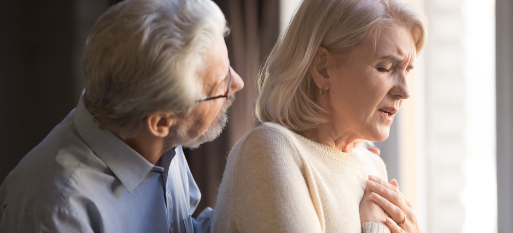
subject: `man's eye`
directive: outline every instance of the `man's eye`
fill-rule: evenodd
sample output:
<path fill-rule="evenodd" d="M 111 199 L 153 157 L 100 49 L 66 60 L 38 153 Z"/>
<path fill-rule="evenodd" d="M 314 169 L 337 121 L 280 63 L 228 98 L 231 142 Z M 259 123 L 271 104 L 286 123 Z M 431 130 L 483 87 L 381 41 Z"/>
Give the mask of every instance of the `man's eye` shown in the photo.
<path fill-rule="evenodd" d="M 379 67 L 376 68 L 378 72 L 389 72 L 392 70 L 390 69 Z"/>

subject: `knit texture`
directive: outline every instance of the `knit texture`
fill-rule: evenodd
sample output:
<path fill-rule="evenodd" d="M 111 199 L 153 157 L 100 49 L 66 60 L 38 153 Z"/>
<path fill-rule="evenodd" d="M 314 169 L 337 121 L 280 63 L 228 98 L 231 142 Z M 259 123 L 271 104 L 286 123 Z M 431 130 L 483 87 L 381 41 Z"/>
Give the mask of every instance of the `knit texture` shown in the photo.
<path fill-rule="evenodd" d="M 359 205 L 364 193 L 366 180 L 371 173 L 387 181 L 386 168 L 380 157 L 363 148 L 357 148 L 351 153 L 344 153 L 326 145 L 315 142 L 293 132 L 280 125 L 272 123 L 264 123 L 242 138 L 230 152 L 217 200 L 212 232 L 289 232 L 298 233 L 333 232 L 356 233 L 362 232 L 359 213 Z M 384 228 L 375 223 L 367 223 L 364 233 L 385 232 Z"/>

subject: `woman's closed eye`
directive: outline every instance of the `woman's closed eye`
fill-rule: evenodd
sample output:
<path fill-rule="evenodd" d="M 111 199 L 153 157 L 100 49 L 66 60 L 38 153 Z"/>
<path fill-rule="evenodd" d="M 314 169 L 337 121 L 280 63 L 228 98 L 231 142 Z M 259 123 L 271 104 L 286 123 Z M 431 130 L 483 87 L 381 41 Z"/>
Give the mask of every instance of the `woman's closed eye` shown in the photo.
<path fill-rule="evenodd" d="M 375 65 L 376 70 L 379 72 L 383 73 L 387 73 L 391 72 L 394 68 L 394 65 L 392 64 L 379 64 Z"/>
<path fill-rule="evenodd" d="M 391 72 L 394 68 L 394 63 L 389 62 L 381 63 L 382 62 L 375 64 L 374 67 L 378 72 L 383 73 L 387 73 Z"/>
<path fill-rule="evenodd" d="M 387 73 L 391 71 L 391 69 L 389 68 L 380 67 L 376 67 L 377 71 L 380 72 Z"/>

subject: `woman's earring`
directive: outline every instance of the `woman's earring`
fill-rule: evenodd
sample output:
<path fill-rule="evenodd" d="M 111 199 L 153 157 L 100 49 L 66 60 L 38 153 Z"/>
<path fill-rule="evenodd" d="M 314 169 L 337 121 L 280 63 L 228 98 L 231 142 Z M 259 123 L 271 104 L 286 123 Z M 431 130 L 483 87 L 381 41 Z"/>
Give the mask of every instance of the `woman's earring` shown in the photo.
<path fill-rule="evenodd" d="M 320 91 L 321 96 L 322 95 L 324 94 L 324 90 L 322 88 Z"/>

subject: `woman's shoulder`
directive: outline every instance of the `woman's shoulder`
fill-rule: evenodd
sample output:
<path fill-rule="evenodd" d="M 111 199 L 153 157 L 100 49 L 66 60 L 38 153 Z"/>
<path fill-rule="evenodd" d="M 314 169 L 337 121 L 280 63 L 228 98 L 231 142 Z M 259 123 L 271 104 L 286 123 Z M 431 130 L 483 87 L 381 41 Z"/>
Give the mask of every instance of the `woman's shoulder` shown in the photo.
<path fill-rule="evenodd" d="M 252 132 L 252 133 L 263 134 L 278 134 L 286 136 L 292 136 L 294 133 L 286 127 L 276 123 L 270 122 L 264 122 L 259 126 L 253 129 Z"/>
<path fill-rule="evenodd" d="M 256 143 L 260 144 L 263 143 L 270 144 L 283 143 L 285 142 L 295 144 L 297 140 L 295 133 L 283 126 L 278 124 L 269 122 L 265 122 L 248 133 L 243 139 L 243 144 L 251 144 Z"/>
<path fill-rule="evenodd" d="M 279 124 L 266 122 L 255 128 L 247 134 L 235 145 L 230 154 L 230 156 L 243 157 L 251 157 L 255 156 L 260 157 L 282 157 L 286 155 L 291 155 L 295 158 L 298 153 L 298 148 L 300 145 L 298 138 L 296 138 L 296 134 Z"/>

